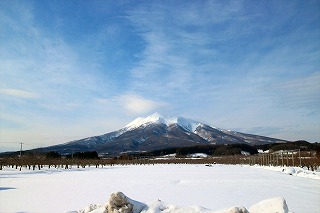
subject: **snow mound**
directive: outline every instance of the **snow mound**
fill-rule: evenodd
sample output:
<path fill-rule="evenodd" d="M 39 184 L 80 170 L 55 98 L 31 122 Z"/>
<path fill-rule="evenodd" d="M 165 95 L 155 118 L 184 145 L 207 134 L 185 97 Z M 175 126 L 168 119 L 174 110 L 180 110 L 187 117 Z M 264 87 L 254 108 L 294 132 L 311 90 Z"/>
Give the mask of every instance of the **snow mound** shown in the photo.
<path fill-rule="evenodd" d="M 148 207 L 144 204 L 139 202 L 131 199 L 126 196 L 121 192 L 115 192 L 110 195 L 110 196 L 106 205 L 101 205 L 91 204 L 87 207 L 81 210 L 77 211 L 79 213 L 139 213 L 144 211 L 142 210 Z M 68 213 L 72 213 L 74 212 L 70 212 Z"/>
<path fill-rule="evenodd" d="M 302 177 L 311 179 L 315 179 L 320 180 L 320 172 L 316 171 L 310 171 L 304 168 L 296 167 L 286 167 L 281 170 L 283 173 L 294 176 Z"/>
<path fill-rule="evenodd" d="M 249 213 L 247 209 L 244 207 L 230 207 L 232 208 L 228 208 L 226 209 L 213 212 L 214 213 Z"/>
<path fill-rule="evenodd" d="M 149 206 L 140 202 L 131 199 L 126 196 L 121 192 L 116 192 L 111 194 L 108 201 L 106 205 L 101 205 L 91 204 L 85 208 L 76 212 L 81 213 L 288 213 L 288 207 L 284 198 L 278 197 L 267 199 L 255 204 L 249 208 L 249 212 L 244 206 L 236 207 L 232 207 L 216 211 L 215 211 L 199 206 L 182 207 L 175 205 L 171 204 L 167 204 L 159 200 L 153 203 Z"/>
<path fill-rule="evenodd" d="M 296 173 L 296 170 L 294 168 L 290 167 L 286 168 L 285 168 L 281 171 L 286 174 L 292 175 Z"/>
<path fill-rule="evenodd" d="M 288 213 L 288 207 L 284 198 L 278 197 L 274 197 L 276 198 L 272 198 L 264 200 L 256 204 L 255 204 L 249 208 L 249 212 L 252 213 L 268 213 L 272 212 L 279 213 Z"/>
<path fill-rule="evenodd" d="M 146 206 L 146 205 L 139 202 L 133 200 L 124 195 L 122 192 L 116 192 L 111 194 L 107 205 L 106 208 L 108 213 L 138 213 L 142 211 Z"/>
<path fill-rule="evenodd" d="M 200 212 L 204 212 L 207 210 L 204 208 L 199 206 L 183 207 L 179 207 L 175 205 L 171 204 L 167 204 L 159 200 L 155 202 L 142 211 L 141 213 L 169 213 L 173 212 L 178 213 L 191 213 Z"/>
<path fill-rule="evenodd" d="M 188 131 L 194 132 L 199 125 L 201 125 L 201 123 L 193 121 L 192 120 L 181 117 L 174 117 L 161 115 L 160 113 L 155 113 L 145 118 L 143 117 L 139 117 L 128 124 L 124 127 L 127 131 L 135 129 L 141 126 L 145 126 L 152 123 L 160 123 L 169 126 L 173 124 L 177 124 Z"/>
<path fill-rule="evenodd" d="M 99 205 L 95 204 L 90 204 L 90 205 L 86 207 L 83 210 L 79 210 L 78 213 L 86 213 L 90 212 L 91 213 L 101 213 L 106 211 L 106 206 L 102 204 Z M 77 213 L 74 211 L 70 212 L 66 212 L 69 213 Z"/>
<path fill-rule="evenodd" d="M 281 173 L 293 176 L 301 177 L 305 178 L 312 179 L 320 180 L 320 172 L 318 171 L 310 171 L 306 168 L 296 167 L 283 167 L 277 166 L 279 167 L 269 166 L 261 166 L 255 165 L 256 168 L 261 168 L 273 171 L 281 172 Z"/>
<path fill-rule="evenodd" d="M 229 208 L 224 210 L 216 211 L 210 210 L 200 206 L 181 207 L 171 204 L 166 204 L 159 200 L 151 205 L 146 209 L 141 212 L 142 213 L 249 213 L 246 208 L 242 207 L 237 207 Z"/>

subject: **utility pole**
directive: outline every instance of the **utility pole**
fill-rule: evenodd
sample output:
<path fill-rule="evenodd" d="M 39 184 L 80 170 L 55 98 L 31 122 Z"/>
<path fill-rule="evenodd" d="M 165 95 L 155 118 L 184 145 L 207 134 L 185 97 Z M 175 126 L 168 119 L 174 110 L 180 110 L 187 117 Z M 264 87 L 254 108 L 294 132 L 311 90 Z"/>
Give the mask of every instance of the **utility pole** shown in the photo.
<path fill-rule="evenodd" d="M 299 166 L 302 167 L 301 160 L 301 153 L 299 148 Z"/>
<path fill-rule="evenodd" d="M 20 158 L 22 155 L 22 145 L 23 143 L 21 141 L 20 146 Z"/>
<path fill-rule="evenodd" d="M 23 144 L 25 143 L 19 142 L 1 142 L 0 140 L 0 144 L 12 144 L 10 145 L 15 144 L 20 144 L 20 152 L 19 157 L 23 156 L 22 155 Z"/>

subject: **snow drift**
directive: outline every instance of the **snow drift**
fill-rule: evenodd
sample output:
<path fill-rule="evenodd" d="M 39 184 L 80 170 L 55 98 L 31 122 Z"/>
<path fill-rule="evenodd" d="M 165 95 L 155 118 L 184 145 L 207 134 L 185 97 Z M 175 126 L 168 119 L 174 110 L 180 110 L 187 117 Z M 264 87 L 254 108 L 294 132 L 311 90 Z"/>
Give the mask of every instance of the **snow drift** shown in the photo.
<path fill-rule="evenodd" d="M 177 206 L 172 204 L 167 204 L 159 200 L 153 203 L 149 206 L 140 202 L 131 199 L 126 196 L 121 192 L 116 192 L 111 194 L 108 201 L 106 205 L 97 205 L 91 204 L 87 207 L 83 209 L 78 211 L 78 213 L 288 213 L 288 207 L 284 198 L 278 197 L 267 199 L 255 204 L 249 208 L 249 212 L 245 207 L 241 206 L 233 207 L 216 211 L 211 210 L 204 208 L 200 206 L 182 207 Z"/>

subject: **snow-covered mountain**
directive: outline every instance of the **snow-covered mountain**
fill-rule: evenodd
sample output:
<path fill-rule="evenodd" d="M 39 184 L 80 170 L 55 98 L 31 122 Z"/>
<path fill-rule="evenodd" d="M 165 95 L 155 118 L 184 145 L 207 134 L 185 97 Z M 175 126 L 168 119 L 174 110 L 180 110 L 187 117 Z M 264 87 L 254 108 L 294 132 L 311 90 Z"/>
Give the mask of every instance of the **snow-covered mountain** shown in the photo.
<path fill-rule="evenodd" d="M 181 147 L 190 146 L 214 144 L 247 144 L 251 145 L 260 144 L 277 143 L 288 142 L 283 140 L 261 136 L 243 133 L 215 128 L 205 124 L 181 117 L 164 116 L 158 113 L 155 113 L 146 117 L 140 117 L 134 120 L 121 129 L 113 132 L 98 136 L 90 137 L 79 140 L 69 142 L 59 145 L 43 148 L 41 149 L 44 151 L 57 151 L 64 154 L 80 151 L 90 151 L 94 150 L 100 153 L 112 155 L 118 155 L 124 152 L 137 152 L 150 151 L 160 149 Z"/>
<path fill-rule="evenodd" d="M 183 128 L 187 131 L 194 132 L 199 125 L 201 125 L 201 123 L 188 119 L 181 117 L 173 117 L 161 115 L 160 113 L 155 113 L 145 118 L 143 117 L 139 117 L 131 122 L 127 125 L 126 124 L 125 128 L 127 131 L 135 129 L 140 127 L 144 127 L 148 125 L 153 123 L 156 124 L 164 124 L 168 126 L 176 124 Z"/>

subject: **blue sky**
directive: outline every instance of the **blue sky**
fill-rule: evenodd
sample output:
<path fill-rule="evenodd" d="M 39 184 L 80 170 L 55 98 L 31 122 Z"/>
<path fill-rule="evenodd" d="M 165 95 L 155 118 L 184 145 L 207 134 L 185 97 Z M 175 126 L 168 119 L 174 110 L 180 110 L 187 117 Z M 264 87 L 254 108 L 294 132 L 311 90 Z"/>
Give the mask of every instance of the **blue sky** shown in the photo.
<path fill-rule="evenodd" d="M 139 116 L 144 116 L 157 112 L 167 115 L 182 116 L 222 128 L 290 140 L 304 139 L 313 142 L 320 139 L 320 1 L 185 1 L 80 1 L 39 1 L 27 1 L 1 0 L 0 5 L 1 42 L 0 49 L 0 150 L 18 150 L 22 141 L 26 149 L 56 144 L 117 130 Z"/>

